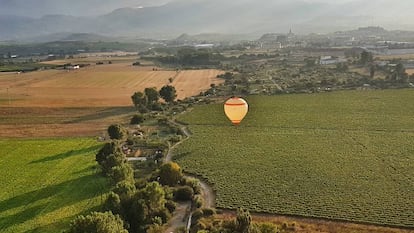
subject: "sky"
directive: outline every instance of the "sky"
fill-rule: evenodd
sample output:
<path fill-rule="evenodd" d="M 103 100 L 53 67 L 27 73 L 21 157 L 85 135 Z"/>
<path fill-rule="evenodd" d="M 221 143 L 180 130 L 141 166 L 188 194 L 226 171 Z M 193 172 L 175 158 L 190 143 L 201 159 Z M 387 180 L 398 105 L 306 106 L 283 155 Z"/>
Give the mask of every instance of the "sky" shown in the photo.
<path fill-rule="evenodd" d="M 58 14 L 78 16 L 94 16 L 108 13 L 116 9 L 126 7 L 154 6 L 161 5 L 171 1 L 184 1 L 182 0 L 69 0 L 0 0 L 0 14 L 7 15 L 17 15 L 31 17 L 40 17 L 49 14 Z M 354 0 L 299 0 L 302 1 L 312 3 L 323 3 L 338 4 L 356 1 Z M 289 0 L 268 0 L 270 2 L 287 1 Z M 238 1 L 253 1 L 251 0 L 235 0 Z M 222 0 L 223 2 L 228 1 L 235 1 L 233 0 Z"/>
<path fill-rule="evenodd" d="M 108 13 L 116 9 L 126 7 L 155 6 L 164 4 L 171 0 L 0 0 L 0 15 L 17 15 L 37 18 L 49 14 L 58 14 L 78 16 L 94 16 Z"/>
<path fill-rule="evenodd" d="M 406 23 L 414 21 L 412 10 L 414 7 L 414 0 L 0 0 L 0 15 L 17 15 L 35 18 L 39 18 L 45 15 L 54 14 L 59 14 L 77 16 L 95 16 L 109 13 L 118 8 L 131 7 L 145 7 L 162 5 L 173 1 L 190 2 L 198 1 L 217 2 L 217 8 L 228 3 L 236 4 L 253 3 L 266 6 L 266 4 L 275 6 L 279 3 L 291 4 L 295 2 L 302 2 L 328 5 L 332 11 L 328 10 L 325 14 L 340 15 L 344 13 L 348 16 L 372 16 L 380 19 L 383 18 L 387 21 L 393 21 Z"/>

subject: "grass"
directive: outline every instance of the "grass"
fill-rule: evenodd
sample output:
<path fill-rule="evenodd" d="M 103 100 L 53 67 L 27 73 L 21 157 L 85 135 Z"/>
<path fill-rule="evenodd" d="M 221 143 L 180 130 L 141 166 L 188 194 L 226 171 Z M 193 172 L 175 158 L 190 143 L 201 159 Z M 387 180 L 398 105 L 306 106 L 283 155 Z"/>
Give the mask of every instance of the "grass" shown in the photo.
<path fill-rule="evenodd" d="M 412 208 L 414 204 L 414 150 L 412 146 L 414 141 L 414 90 L 388 90 L 386 91 L 348 91 L 308 95 L 252 96 L 247 98 L 250 108 L 248 115 L 239 127 L 231 126 L 223 113 L 222 104 L 200 106 L 178 120 L 188 122 L 193 135 L 178 147 L 174 157 L 187 172 L 198 174 L 208 179 L 217 193 L 216 203 L 219 208 L 229 208 L 246 207 L 253 211 L 343 220 L 394 226 L 414 227 Z"/>
<path fill-rule="evenodd" d="M 109 186 L 106 180 L 98 174 L 94 155 L 101 145 L 92 139 L 83 138 L 81 139 L 64 139 L 0 140 L 0 181 L 2 188 L 0 195 L 0 232 L 60 232 L 68 227 L 70 221 L 77 215 L 88 212 L 97 208 L 103 200 L 103 196 L 108 190 Z"/>

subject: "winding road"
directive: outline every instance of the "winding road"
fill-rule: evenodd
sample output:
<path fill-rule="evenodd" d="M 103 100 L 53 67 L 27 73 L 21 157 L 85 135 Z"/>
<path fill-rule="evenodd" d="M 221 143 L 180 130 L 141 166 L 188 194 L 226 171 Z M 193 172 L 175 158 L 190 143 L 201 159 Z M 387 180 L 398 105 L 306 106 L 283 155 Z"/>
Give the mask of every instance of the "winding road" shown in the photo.
<path fill-rule="evenodd" d="M 177 229 L 182 227 L 186 227 L 187 223 L 187 219 L 186 219 L 189 215 L 191 204 L 190 202 L 179 202 L 173 216 L 168 225 L 168 227 L 165 232 L 168 233 L 173 232 Z M 185 177 L 198 179 L 200 182 L 201 190 L 201 194 L 204 200 L 204 208 L 215 208 L 215 194 L 212 188 L 204 181 L 192 175 L 186 174 Z M 166 156 L 165 157 L 164 162 L 171 162 L 173 155 L 173 149 L 186 140 L 191 136 L 191 133 L 186 126 L 180 124 L 176 122 L 170 122 L 179 127 L 185 136 L 185 138 L 179 142 L 170 147 Z"/>

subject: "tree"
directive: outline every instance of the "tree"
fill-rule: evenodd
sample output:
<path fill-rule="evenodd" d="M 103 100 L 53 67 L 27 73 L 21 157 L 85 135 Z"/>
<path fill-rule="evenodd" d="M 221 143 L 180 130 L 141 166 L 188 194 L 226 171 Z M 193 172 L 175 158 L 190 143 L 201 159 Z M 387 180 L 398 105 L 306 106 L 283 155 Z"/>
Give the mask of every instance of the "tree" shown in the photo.
<path fill-rule="evenodd" d="M 149 104 L 151 104 L 158 101 L 159 99 L 159 94 L 155 87 L 151 88 L 145 88 L 144 92 L 146 97 L 147 97 L 148 103 Z"/>
<path fill-rule="evenodd" d="M 165 191 L 159 183 L 155 182 L 152 182 L 147 184 L 144 188 L 138 191 L 129 201 L 125 203 L 128 205 L 124 208 L 126 213 L 125 220 L 129 223 L 130 227 L 130 232 L 146 232 L 146 228 L 157 220 L 156 223 L 160 223 L 159 218 L 165 223 L 167 219 L 164 218 L 169 214 L 168 210 L 165 206 L 166 202 L 165 195 Z"/>
<path fill-rule="evenodd" d="M 130 180 L 123 180 L 125 181 L 118 182 L 115 186 L 112 191 L 117 194 L 121 197 L 121 199 L 125 197 L 129 197 L 133 196 L 136 192 L 136 187 L 132 181 Z"/>
<path fill-rule="evenodd" d="M 160 89 L 159 94 L 166 102 L 173 102 L 177 95 L 176 96 L 176 91 L 175 87 L 174 87 L 170 85 L 165 85 Z"/>
<path fill-rule="evenodd" d="M 122 164 L 112 167 L 110 176 L 114 182 L 115 183 L 117 183 L 123 181 L 129 181 L 133 182 L 134 178 L 132 166 L 127 163 L 120 163 Z"/>
<path fill-rule="evenodd" d="M 141 105 L 146 106 L 147 104 L 147 100 L 148 102 L 146 95 L 145 97 L 144 93 L 140 92 L 135 92 L 131 97 L 133 103 L 135 107 L 135 108 L 139 109 L 137 108 Z"/>
<path fill-rule="evenodd" d="M 82 215 L 77 217 L 70 225 L 69 233 L 129 233 L 124 227 L 123 222 L 119 215 L 114 215 L 109 211 L 103 213 L 97 212 L 93 212 L 89 215 L 85 216 Z"/>
<path fill-rule="evenodd" d="M 305 58 L 304 60 L 307 67 L 312 67 L 316 65 L 317 64 L 317 60 L 314 58 Z"/>
<path fill-rule="evenodd" d="M 148 183 L 144 189 L 138 191 L 137 196 L 139 198 L 145 201 L 146 206 L 147 206 L 150 211 L 158 211 L 164 208 L 165 208 L 165 201 L 166 203 L 165 196 L 165 192 L 161 185 L 157 182 L 150 182 L 152 183 Z"/>
<path fill-rule="evenodd" d="M 174 192 L 174 196 L 175 200 L 182 201 L 187 201 L 191 200 L 194 195 L 194 192 L 192 188 L 188 186 L 184 186 L 179 188 Z"/>
<path fill-rule="evenodd" d="M 373 61 L 373 57 L 372 53 L 365 51 L 363 51 L 360 56 L 360 63 L 363 65 L 365 65 Z"/>
<path fill-rule="evenodd" d="M 373 65 L 371 65 L 370 70 L 370 77 L 373 78 L 374 78 L 376 69 L 377 68 Z"/>
<path fill-rule="evenodd" d="M 115 139 L 119 140 L 124 139 L 127 135 L 127 130 L 125 128 L 118 124 L 114 124 L 109 126 L 107 131 L 108 131 L 109 136 L 111 139 Z"/>
<path fill-rule="evenodd" d="M 182 179 L 183 175 L 181 169 L 177 163 L 173 162 L 170 162 L 163 164 L 160 168 L 159 174 L 160 178 L 160 183 L 164 185 L 174 186 L 178 184 L 178 182 Z"/>
<path fill-rule="evenodd" d="M 130 124 L 139 124 L 143 122 L 145 120 L 143 115 L 139 114 L 135 114 L 132 118 L 131 117 Z"/>
<path fill-rule="evenodd" d="M 248 210 L 245 210 L 240 208 L 237 212 L 236 223 L 236 232 L 243 233 L 248 233 L 250 232 L 251 224 L 252 219 L 250 214 Z"/>
<path fill-rule="evenodd" d="M 122 153 L 121 149 L 119 145 L 119 142 L 115 141 L 114 141 L 104 144 L 104 145 L 98 152 L 96 155 L 96 160 L 98 163 L 99 164 L 103 163 L 106 159 L 108 155 L 118 153 Z"/>
<path fill-rule="evenodd" d="M 394 73 L 395 73 L 396 79 L 396 80 L 400 80 L 402 83 L 403 81 L 403 83 L 408 81 L 408 74 L 406 72 L 404 65 L 402 63 L 398 63 L 396 66 Z"/>
<path fill-rule="evenodd" d="M 110 211 L 115 214 L 120 214 L 121 212 L 121 200 L 119 195 L 113 192 L 110 192 L 104 204 L 104 208 L 106 211 Z"/>
<path fill-rule="evenodd" d="M 122 152 L 118 142 L 114 141 L 113 142 L 107 143 L 100 149 L 96 155 L 96 160 L 101 167 L 102 167 L 102 171 L 107 175 L 111 175 L 112 169 L 113 167 L 118 166 L 125 162 L 125 156 Z"/>

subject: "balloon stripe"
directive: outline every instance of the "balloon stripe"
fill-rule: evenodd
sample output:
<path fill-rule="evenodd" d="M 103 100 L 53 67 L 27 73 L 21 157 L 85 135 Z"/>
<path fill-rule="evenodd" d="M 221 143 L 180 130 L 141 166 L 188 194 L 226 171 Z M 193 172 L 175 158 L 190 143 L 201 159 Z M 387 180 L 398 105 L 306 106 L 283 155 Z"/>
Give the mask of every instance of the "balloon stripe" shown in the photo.
<path fill-rule="evenodd" d="M 233 104 L 229 103 L 225 103 L 226 106 L 243 106 L 248 104 L 244 103 L 239 103 L 235 104 L 237 103 Z"/>

